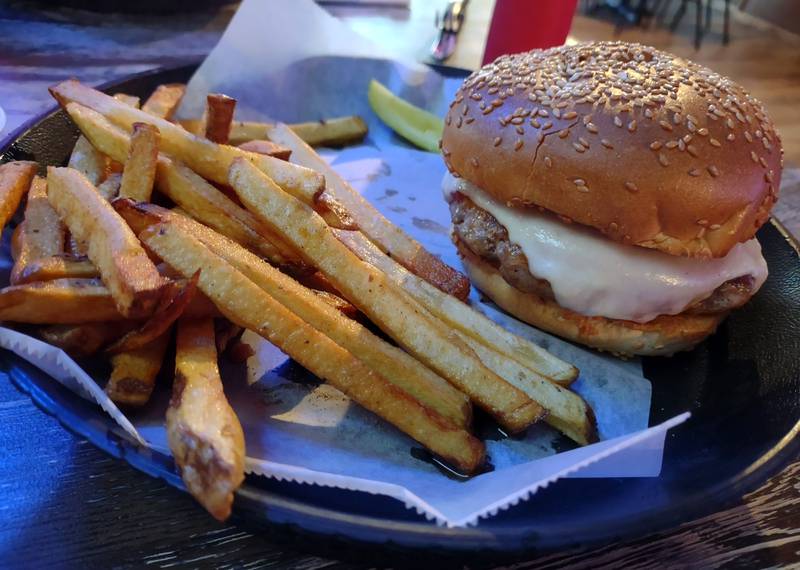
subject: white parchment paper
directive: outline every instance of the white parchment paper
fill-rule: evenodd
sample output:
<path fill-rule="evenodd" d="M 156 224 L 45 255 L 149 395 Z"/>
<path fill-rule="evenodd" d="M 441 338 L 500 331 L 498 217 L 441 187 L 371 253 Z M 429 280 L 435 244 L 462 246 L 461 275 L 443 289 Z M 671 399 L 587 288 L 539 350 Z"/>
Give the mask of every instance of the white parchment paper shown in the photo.
<path fill-rule="evenodd" d="M 243 425 L 247 448 L 247 471 L 276 478 L 392 496 L 438 523 L 452 526 L 469 525 L 518 503 L 562 477 L 648 477 L 660 474 L 665 431 L 689 418 L 687 413 L 648 429 L 651 390 L 638 361 L 625 362 L 578 347 L 537 330 L 503 313 L 473 290 L 471 304 L 517 334 L 531 339 L 582 369 L 574 388 L 591 404 L 597 416 L 601 442 L 579 449 L 546 425 L 535 425 L 520 439 L 497 438 L 497 431 L 486 430 L 488 455 L 495 470 L 465 481 L 452 480 L 412 451 L 420 446 L 328 386 L 321 384 L 272 345 L 248 332 L 244 337 L 257 351 L 244 365 L 221 364 L 227 394 Z M 449 215 L 439 189 L 445 169 L 439 156 L 412 149 L 389 130 L 368 110 L 366 86 L 373 76 L 417 104 L 442 114 L 461 79 L 447 79 L 417 64 L 391 62 L 392 54 L 356 35 L 309 0 L 287 3 L 274 0 L 245 0 L 219 43 L 190 83 L 181 116 L 200 116 L 207 91 L 221 91 L 238 98 L 237 116 L 242 119 L 277 119 L 289 122 L 358 113 L 366 119 L 371 130 L 364 144 L 339 151 L 323 151 L 323 156 L 390 219 L 451 265 L 461 267 L 448 235 Z M 77 392 L 101 405 L 131 437 L 167 453 L 164 419 L 169 390 L 160 390 L 145 410 L 126 416 L 101 391 L 106 379 L 93 379 L 63 352 L 13 330 L 0 328 L 0 345 L 20 355 Z M 9 265 L 5 247 L 3 265 Z"/>

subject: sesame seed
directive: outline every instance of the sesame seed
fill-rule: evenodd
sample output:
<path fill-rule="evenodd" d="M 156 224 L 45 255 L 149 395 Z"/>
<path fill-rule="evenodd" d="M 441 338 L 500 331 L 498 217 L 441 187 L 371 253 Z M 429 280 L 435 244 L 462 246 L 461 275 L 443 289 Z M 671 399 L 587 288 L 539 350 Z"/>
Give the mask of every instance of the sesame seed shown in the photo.
<path fill-rule="evenodd" d="M 752 137 L 748 131 L 744 131 L 744 136 L 748 143 L 752 143 L 753 142 L 753 138 Z"/>
<path fill-rule="evenodd" d="M 763 157 L 759 157 L 759 162 L 763 168 L 768 168 L 768 165 L 766 161 Z"/>
<path fill-rule="evenodd" d="M 447 126 L 451 125 L 452 121 L 452 119 L 451 115 L 448 114 L 445 119 L 445 123 Z"/>
<path fill-rule="evenodd" d="M 463 118 L 462 116 L 458 116 L 456 122 L 456 127 L 459 128 L 461 127 L 463 122 Z"/>
<path fill-rule="evenodd" d="M 658 159 L 660 164 L 665 167 L 669 165 L 669 161 L 666 156 L 662 153 L 658 153 Z"/>
<path fill-rule="evenodd" d="M 573 143 L 573 147 L 578 153 L 582 153 L 585 152 L 585 149 L 581 144 L 577 143 Z"/>
<path fill-rule="evenodd" d="M 477 158 L 478 157 L 472 157 L 470 160 L 471 163 L 473 167 L 477 168 L 479 166 L 479 162 Z"/>
<path fill-rule="evenodd" d="M 662 120 L 658 123 L 664 130 L 668 131 L 672 131 L 673 129 L 672 125 L 666 121 Z"/>
<path fill-rule="evenodd" d="M 750 156 L 752 160 L 754 163 L 758 163 L 758 155 L 753 151 L 751 151 Z"/>
<path fill-rule="evenodd" d="M 517 151 L 521 149 L 524 144 L 524 142 L 522 139 L 518 139 L 515 143 L 514 146 L 514 150 Z"/>
<path fill-rule="evenodd" d="M 592 115 L 585 115 L 582 120 L 582 121 L 585 127 L 587 125 L 591 122 L 592 116 Z"/>
<path fill-rule="evenodd" d="M 676 112 L 673 117 L 673 123 L 677 125 L 681 123 L 683 119 L 680 113 Z"/>
<path fill-rule="evenodd" d="M 773 181 L 773 175 L 771 170 L 764 174 L 764 178 L 767 183 L 772 183 Z"/>
<path fill-rule="evenodd" d="M 501 137 L 495 137 L 492 145 L 496 147 L 500 145 L 502 141 Z"/>
<path fill-rule="evenodd" d="M 649 147 L 652 150 L 656 151 L 662 148 L 662 144 L 660 141 L 656 140 L 651 143 Z"/>
<path fill-rule="evenodd" d="M 735 140 L 735 136 L 734 133 L 730 133 L 726 136 L 726 140 L 731 141 L 731 142 Z"/>
<path fill-rule="evenodd" d="M 734 123 L 733 121 L 730 117 L 726 119 L 726 125 L 728 128 L 729 129 L 733 129 L 734 127 Z"/>
<path fill-rule="evenodd" d="M 708 226 L 709 222 L 707 219 L 698 219 L 696 223 L 701 226 Z"/>
<path fill-rule="evenodd" d="M 590 146 L 589 142 L 584 138 L 579 136 L 578 141 L 583 147 L 589 148 Z"/>
<path fill-rule="evenodd" d="M 689 169 L 688 174 L 691 176 L 695 177 L 700 176 L 700 171 L 697 169 L 694 168 L 690 170 Z"/>
<path fill-rule="evenodd" d="M 612 149 L 614 148 L 611 142 L 607 139 L 601 139 L 601 145 L 605 147 L 605 148 Z"/>
<path fill-rule="evenodd" d="M 538 119 L 534 118 L 530 120 L 530 124 L 537 129 L 541 127 L 541 124 Z"/>
<path fill-rule="evenodd" d="M 633 182 L 627 181 L 629 182 L 625 182 L 625 188 L 630 192 L 634 193 L 638 192 L 638 187 Z"/>
<path fill-rule="evenodd" d="M 546 167 L 551 168 L 552 166 L 552 161 L 550 157 L 549 156 L 545 156 L 544 159 L 544 163 Z"/>
<path fill-rule="evenodd" d="M 633 120 L 628 123 L 627 128 L 629 132 L 633 132 L 636 130 L 637 126 L 637 121 L 635 120 Z"/>
<path fill-rule="evenodd" d="M 494 99 L 491 103 L 492 106 L 496 108 L 502 106 L 503 102 L 503 100 L 501 99 Z"/>
<path fill-rule="evenodd" d="M 691 156 L 696 157 L 698 156 L 698 152 L 695 146 L 690 144 L 687 146 L 686 150 Z"/>
<path fill-rule="evenodd" d="M 564 112 L 563 119 L 568 120 L 569 120 L 573 119 L 577 117 L 577 113 L 574 111 L 570 111 L 565 113 Z"/>
<path fill-rule="evenodd" d="M 709 142 L 712 146 L 717 147 L 721 147 L 721 143 L 716 139 L 712 137 L 710 139 L 709 137 Z"/>
<path fill-rule="evenodd" d="M 522 124 L 524 121 L 525 120 L 521 117 L 513 117 L 510 121 L 511 124 L 518 125 Z"/>
<path fill-rule="evenodd" d="M 518 125 L 515 127 L 515 131 L 520 135 L 524 135 L 524 129 L 521 125 Z"/>
<path fill-rule="evenodd" d="M 665 145 L 666 148 L 669 149 L 673 149 L 677 147 L 678 145 L 678 141 L 674 140 L 669 140 Z"/>
<path fill-rule="evenodd" d="M 594 123 L 590 122 L 586 124 L 586 130 L 593 134 L 597 134 L 598 133 L 598 129 Z"/>
<path fill-rule="evenodd" d="M 470 124 L 475 121 L 475 118 L 473 117 L 467 117 L 464 122 L 466 124 Z"/>
<path fill-rule="evenodd" d="M 685 151 L 686 149 L 686 143 L 681 139 L 679 140 L 678 141 L 678 147 L 679 151 Z"/>
<path fill-rule="evenodd" d="M 623 125 L 623 123 L 619 116 L 615 116 L 613 120 L 613 121 L 615 125 L 616 126 L 621 128 Z"/>
<path fill-rule="evenodd" d="M 567 137 L 570 133 L 570 129 L 566 128 L 568 129 L 563 129 L 558 132 L 558 134 L 559 138 L 563 139 Z"/>
<path fill-rule="evenodd" d="M 541 128 L 544 130 L 548 130 L 548 129 L 552 128 L 553 124 L 552 121 L 548 121 L 544 123 Z"/>
<path fill-rule="evenodd" d="M 576 186 L 584 186 L 586 185 L 586 181 L 584 179 L 580 178 L 575 178 L 573 181 Z"/>
<path fill-rule="evenodd" d="M 462 111 L 462 115 L 465 116 L 468 114 L 469 110 L 468 104 L 467 106 L 466 103 L 463 107 Z"/>
<path fill-rule="evenodd" d="M 554 117 L 559 118 L 561 117 L 561 110 L 557 108 L 553 110 L 553 113 Z"/>
<path fill-rule="evenodd" d="M 707 128 L 703 127 L 697 130 L 697 134 L 701 136 L 706 136 L 709 134 L 709 130 Z"/>
<path fill-rule="evenodd" d="M 720 173 L 719 169 L 715 166 L 711 165 L 707 169 L 709 173 L 712 177 L 717 177 L 721 174 Z"/>
<path fill-rule="evenodd" d="M 545 109 L 539 109 L 538 111 L 538 115 L 543 118 L 545 118 L 549 117 L 549 112 Z"/>
<path fill-rule="evenodd" d="M 709 229 L 713 231 L 717 230 L 721 228 L 721 225 L 719 224 L 711 224 L 709 227 Z"/>

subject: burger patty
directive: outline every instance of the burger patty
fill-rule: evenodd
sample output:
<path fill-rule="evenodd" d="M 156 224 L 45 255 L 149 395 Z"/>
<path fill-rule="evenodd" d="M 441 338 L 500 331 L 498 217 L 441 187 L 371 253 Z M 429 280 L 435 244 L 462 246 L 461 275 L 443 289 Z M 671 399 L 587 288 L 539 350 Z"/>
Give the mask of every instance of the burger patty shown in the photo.
<path fill-rule="evenodd" d="M 456 191 L 451 197 L 450 208 L 454 232 L 459 241 L 474 253 L 494 266 L 506 281 L 518 290 L 528 293 L 532 293 L 549 300 L 555 300 L 550 282 L 535 277 L 530 272 L 526 255 L 518 245 L 510 241 L 506 230 L 492 214 L 479 207 L 466 196 Z M 746 275 L 723 283 L 708 297 L 691 305 L 685 312 L 697 314 L 711 314 L 729 311 L 745 304 L 753 294 L 754 280 L 752 276 Z"/>

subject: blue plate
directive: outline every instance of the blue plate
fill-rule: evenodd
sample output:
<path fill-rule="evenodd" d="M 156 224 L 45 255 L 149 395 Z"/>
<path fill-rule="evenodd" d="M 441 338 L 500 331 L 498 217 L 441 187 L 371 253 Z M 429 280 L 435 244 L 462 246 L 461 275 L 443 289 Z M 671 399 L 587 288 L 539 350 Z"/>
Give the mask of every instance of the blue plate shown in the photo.
<path fill-rule="evenodd" d="M 728 507 L 797 457 L 800 446 L 800 269 L 797 244 L 776 221 L 770 222 L 757 233 L 771 272 L 765 286 L 748 305 L 732 314 L 715 335 L 693 351 L 668 358 L 645 358 L 644 371 L 653 383 L 652 424 L 658 423 L 689 408 L 693 418 L 670 432 L 666 444 L 663 472 L 659 478 L 627 479 L 566 479 L 540 492 L 531 499 L 472 528 L 448 529 L 435 526 L 391 499 L 359 493 L 249 477 L 235 498 L 235 516 L 245 524 L 268 528 L 273 537 L 294 538 L 310 533 L 314 540 L 303 540 L 303 547 L 336 552 L 343 544 L 392 550 L 424 551 L 457 556 L 521 556 L 543 551 L 608 542 L 670 528 L 682 522 Z M 44 374 L 9 352 L 1 351 L 0 362 L 17 386 L 70 430 L 140 470 L 183 489 L 170 457 L 137 447 L 98 407 L 81 399 Z M 0 161 L 29 158 L 43 166 L 64 164 L 78 133 L 64 113 L 55 109 L 19 129 L 0 150 Z M 145 97 L 160 83 L 187 81 L 196 65 L 142 74 L 105 86 L 106 91 L 121 91 Z M 463 70 L 438 68 L 448 76 L 466 76 Z"/>

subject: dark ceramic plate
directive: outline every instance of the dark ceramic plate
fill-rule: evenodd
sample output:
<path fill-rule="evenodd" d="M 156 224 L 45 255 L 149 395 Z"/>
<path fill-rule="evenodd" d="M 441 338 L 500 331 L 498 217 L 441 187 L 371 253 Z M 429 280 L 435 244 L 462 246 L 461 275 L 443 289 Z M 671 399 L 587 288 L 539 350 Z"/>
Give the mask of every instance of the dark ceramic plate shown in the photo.
<path fill-rule="evenodd" d="M 729 506 L 777 472 L 798 455 L 800 423 L 800 268 L 797 245 L 775 221 L 767 224 L 757 233 L 770 269 L 769 279 L 751 303 L 731 316 L 713 337 L 691 352 L 668 358 L 645 359 L 644 369 L 654 388 L 651 421 L 653 425 L 689 408 L 692 420 L 672 430 L 667 439 L 662 476 L 653 479 L 568 479 L 539 492 L 534 498 L 469 529 L 444 529 L 431 524 L 393 500 L 360 493 L 249 478 L 237 495 L 234 511 L 239 520 L 267 528 L 274 538 L 311 534 L 315 540 L 303 540 L 304 548 L 354 543 L 394 550 L 421 549 L 458 556 L 502 553 L 513 556 L 579 545 L 602 543 L 664 529 Z M 182 489 L 170 458 L 137 448 L 100 409 L 69 392 L 52 379 L 10 353 L 2 351 L 0 361 L 18 387 L 66 427 L 141 470 Z M 32 159 L 44 165 L 64 164 L 78 132 L 62 112 L 50 112 L 22 128 L 0 151 L 3 160 Z M 106 87 L 145 97 L 158 83 L 187 81 L 195 66 L 145 73 Z M 445 75 L 462 76 L 464 71 L 440 69 Z"/>

